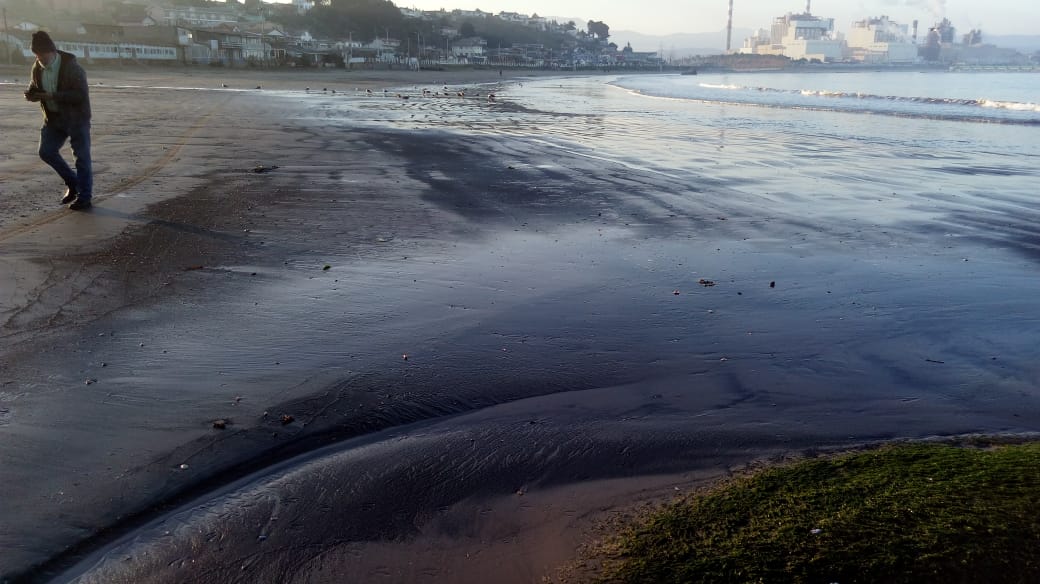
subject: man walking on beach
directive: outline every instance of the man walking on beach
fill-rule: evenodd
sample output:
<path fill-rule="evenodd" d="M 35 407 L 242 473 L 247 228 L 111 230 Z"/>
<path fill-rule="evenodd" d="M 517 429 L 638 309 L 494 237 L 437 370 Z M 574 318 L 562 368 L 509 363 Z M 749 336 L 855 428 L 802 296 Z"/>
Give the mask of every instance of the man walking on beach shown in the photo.
<path fill-rule="evenodd" d="M 39 146 L 39 157 L 52 167 L 68 186 L 61 203 L 68 204 L 71 210 L 85 210 L 91 207 L 93 181 L 90 151 L 90 124 L 91 112 L 86 75 L 73 54 L 59 50 L 46 32 L 40 31 L 32 34 L 31 51 L 38 57 L 31 70 L 31 82 L 24 95 L 29 102 L 40 102 L 44 117 Z M 67 140 L 70 141 L 75 161 L 75 172 L 71 169 L 59 152 Z"/>

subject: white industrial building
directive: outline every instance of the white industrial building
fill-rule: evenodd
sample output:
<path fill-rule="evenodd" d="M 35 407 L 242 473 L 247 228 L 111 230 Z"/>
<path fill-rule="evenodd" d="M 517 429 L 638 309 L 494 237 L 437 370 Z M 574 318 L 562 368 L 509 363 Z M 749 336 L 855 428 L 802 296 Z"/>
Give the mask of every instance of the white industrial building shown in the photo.
<path fill-rule="evenodd" d="M 793 60 L 805 59 L 825 62 L 842 60 L 844 56 L 844 44 L 834 29 L 834 20 L 816 17 L 807 12 L 803 14 L 789 14 L 775 19 L 771 29 L 771 36 L 773 43 L 782 47 L 781 54 Z"/>
<path fill-rule="evenodd" d="M 850 59 L 867 63 L 912 63 L 918 60 L 918 48 L 910 39 L 907 25 L 901 25 L 889 20 L 887 16 L 854 22 L 846 38 Z"/>
<path fill-rule="evenodd" d="M 739 52 L 749 54 L 758 54 L 781 55 L 794 60 L 804 59 L 825 62 L 839 61 L 844 59 L 845 42 L 834 29 L 834 20 L 817 17 L 807 11 L 801 14 L 788 13 L 787 15 L 775 18 L 769 31 L 760 30 L 754 36 L 747 38 Z"/>

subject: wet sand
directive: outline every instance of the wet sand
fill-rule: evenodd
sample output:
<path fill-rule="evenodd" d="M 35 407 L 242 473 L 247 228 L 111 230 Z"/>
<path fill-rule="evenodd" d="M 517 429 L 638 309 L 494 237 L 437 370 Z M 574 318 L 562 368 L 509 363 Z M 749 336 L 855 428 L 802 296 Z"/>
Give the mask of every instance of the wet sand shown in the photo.
<path fill-rule="evenodd" d="M 830 215 L 797 199 L 763 209 L 731 186 L 677 172 L 666 174 L 547 145 L 508 130 L 524 116 L 511 116 L 508 79 L 498 101 L 370 97 L 354 77 L 336 95 L 302 96 L 296 77 L 258 82 L 271 90 L 169 90 L 176 80 L 138 73 L 133 80 L 102 72 L 93 90 L 99 206 L 88 215 L 58 211 L 56 181 L 31 150 L 6 139 L 0 157 L 0 315 L 0 465 L 0 578 L 45 582 L 69 567 L 86 582 L 267 581 L 337 582 L 351 576 L 371 581 L 535 581 L 575 557 L 577 543 L 596 536 L 596 521 L 637 501 L 658 499 L 760 459 L 890 439 L 988 432 L 1029 433 L 1038 431 L 1035 266 L 1030 240 L 956 239 L 915 228 L 864 229 L 855 216 L 839 225 L 843 201 L 830 202 Z M 0 85 L 1 130 L 33 144 L 39 120 L 15 87 Z M 998 196 L 974 203 L 973 223 L 1018 202 Z M 1011 233 L 1036 233 L 1024 211 Z M 429 120 L 423 131 L 395 123 L 415 116 Z M 964 201 L 929 208 L 959 217 Z M 369 80 L 375 91 L 396 85 L 393 78 Z M 574 119 L 594 136 L 595 117 Z"/>

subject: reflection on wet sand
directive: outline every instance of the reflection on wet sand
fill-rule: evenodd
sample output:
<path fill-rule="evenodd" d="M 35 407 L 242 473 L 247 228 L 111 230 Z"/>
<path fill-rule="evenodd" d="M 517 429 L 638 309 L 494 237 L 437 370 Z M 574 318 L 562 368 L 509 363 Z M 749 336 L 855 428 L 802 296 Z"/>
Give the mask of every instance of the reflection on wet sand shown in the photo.
<path fill-rule="evenodd" d="M 514 557 L 516 582 L 540 577 L 574 550 L 560 545 L 598 510 L 689 478 L 709 477 L 763 456 L 896 438 L 983 432 L 1032 432 L 1037 430 L 1037 299 L 1033 292 L 1032 220 L 1022 205 L 1028 177 L 1008 173 L 1000 191 L 983 194 L 986 174 L 957 175 L 957 196 L 945 196 L 954 181 L 908 190 L 925 168 L 949 166 L 909 140 L 887 149 L 814 130 L 815 142 L 768 149 L 758 143 L 770 130 L 788 131 L 777 114 L 706 105 L 695 113 L 708 122 L 678 124 L 672 114 L 646 117 L 615 88 L 564 81 L 565 88 L 504 87 L 495 101 L 291 94 L 310 107 L 294 111 L 277 96 L 244 99 L 235 119 L 255 141 L 249 163 L 226 154 L 188 197 L 159 203 L 135 214 L 144 223 L 108 245 L 53 263 L 36 297 L 49 300 L 57 289 L 80 292 L 32 307 L 33 322 L 56 322 L 54 332 L 4 349 L 12 381 L 1 388 L 11 411 L 3 423 L 6 466 L 3 547 L 13 551 L 4 570 L 23 569 L 86 539 L 33 579 L 74 565 L 82 581 L 341 581 L 345 577 L 477 582 L 495 562 L 468 565 L 466 553 Z M 856 179 L 881 159 L 889 165 L 878 182 Z M 425 549 L 414 565 L 401 565 L 401 553 Z M 572 523 L 541 522 L 562 507 Z M 450 541 L 455 555 L 433 554 L 433 544 Z M 598 484 L 611 496 L 572 494 Z M 90 277 L 61 279 L 82 263 Z M 271 173 L 248 173 L 256 164 L 277 165 Z M 209 145 L 184 150 L 195 161 Z M 981 153 L 978 168 L 1000 167 Z M 537 499 L 533 520 L 522 502 Z M 539 105 L 552 99 L 567 114 Z M 57 461 L 44 469 L 30 460 Z"/>

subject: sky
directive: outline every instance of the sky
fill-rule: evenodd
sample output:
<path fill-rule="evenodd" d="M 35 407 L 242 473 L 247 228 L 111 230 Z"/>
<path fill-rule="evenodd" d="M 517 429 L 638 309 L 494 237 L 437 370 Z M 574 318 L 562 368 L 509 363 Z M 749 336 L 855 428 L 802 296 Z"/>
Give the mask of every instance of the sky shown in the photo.
<path fill-rule="evenodd" d="M 496 14 L 501 11 L 548 16 L 603 21 L 613 30 L 627 30 L 653 35 L 680 33 L 714 32 L 726 29 L 728 0 L 400 0 L 393 0 L 398 7 L 411 7 L 427 10 L 478 9 Z M 926 30 L 943 16 L 948 17 L 959 32 L 981 27 L 984 34 L 995 35 L 1023 34 L 1040 35 L 1040 4 L 1035 0 L 814 0 L 811 6 L 813 15 L 835 19 L 835 29 L 847 33 L 853 21 L 885 15 L 899 23 L 908 25 L 917 18 L 921 30 Z M 791 12 L 802 13 L 806 6 L 805 0 L 734 0 L 734 27 L 749 29 L 768 28 L 773 18 Z"/>

